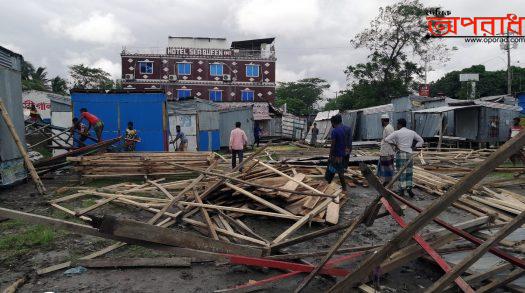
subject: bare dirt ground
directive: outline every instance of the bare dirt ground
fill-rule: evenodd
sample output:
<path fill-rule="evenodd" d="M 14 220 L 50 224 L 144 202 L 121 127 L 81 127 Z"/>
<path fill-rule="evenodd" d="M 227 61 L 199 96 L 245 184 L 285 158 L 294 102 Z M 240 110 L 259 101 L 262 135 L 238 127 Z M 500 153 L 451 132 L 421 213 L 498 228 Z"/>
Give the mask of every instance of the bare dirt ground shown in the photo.
<path fill-rule="evenodd" d="M 282 273 L 281 271 L 254 267 L 208 263 L 192 264 L 191 268 L 145 268 L 123 269 L 89 269 L 80 275 L 65 276 L 62 270 L 40 276 L 35 274 L 36 269 L 81 257 L 109 245 L 113 241 L 62 231 L 56 231 L 43 227 L 25 224 L 17 221 L 8 220 L 0 223 L 0 289 L 5 288 L 21 276 L 28 275 L 28 281 L 20 288 L 20 292 L 93 292 L 97 291 L 124 292 L 207 292 L 230 287 L 252 280 L 259 280 Z M 423 261 L 415 261 L 391 273 L 384 275 L 380 282 L 386 291 L 407 292 L 419 292 L 439 278 L 442 273 L 438 267 Z M 45 202 L 51 198 L 36 195 L 32 183 L 25 183 L 6 190 L 0 190 L 0 206 L 12 209 L 71 220 L 69 216 L 52 208 Z M 400 229 L 396 222 L 388 216 L 376 221 L 372 227 L 360 226 L 342 247 L 384 244 Z M 350 189 L 349 199 L 341 210 L 340 224 L 359 216 L 376 194 L 371 188 L 357 187 Z M 285 230 L 291 223 L 261 217 L 246 219 L 246 223 L 263 237 L 269 237 Z M 297 252 L 327 250 L 334 243 L 340 234 L 336 233 L 287 248 L 286 252 Z M 127 245 L 102 257 L 130 257 L 137 256 L 150 257 L 167 254 L 132 245 Z M 470 214 L 454 208 L 450 208 L 439 217 L 450 223 L 457 223 L 473 218 Z M 291 292 L 304 275 L 274 283 L 267 292 Z M 336 278 L 318 277 L 309 286 L 307 292 L 321 292 L 336 283 Z M 61 180 L 45 180 L 44 183 L 50 191 L 65 185 L 74 186 L 73 178 L 65 177 Z M 135 216 L 143 211 L 126 209 L 120 210 L 114 207 L 97 210 L 98 213 L 110 213 L 116 216 L 125 216 L 131 212 Z M 412 201 L 420 207 L 425 207 L 433 201 L 434 197 L 422 193 L 416 190 L 416 196 Z M 311 227 L 305 227 L 297 232 L 296 235 L 307 233 L 326 226 L 314 223 Z M 416 213 L 407 209 L 404 219 L 408 222 L 415 217 Z M 352 270 L 364 257 L 341 267 Z M 315 258 L 304 259 L 312 264 L 320 260 Z M 438 228 L 434 225 L 429 225 L 423 231 Z"/>

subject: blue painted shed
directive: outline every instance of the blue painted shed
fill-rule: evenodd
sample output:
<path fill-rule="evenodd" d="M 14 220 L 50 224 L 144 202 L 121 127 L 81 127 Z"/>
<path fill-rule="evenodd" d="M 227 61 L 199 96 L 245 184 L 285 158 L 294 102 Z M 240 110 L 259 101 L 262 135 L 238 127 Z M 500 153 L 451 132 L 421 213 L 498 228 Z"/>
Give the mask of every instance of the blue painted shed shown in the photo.
<path fill-rule="evenodd" d="M 168 102 L 168 107 L 169 125 L 171 140 L 174 140 L 176 133 L 175 129 L 176 125 L 180 126 L 188 141 L 188 151 L 214 151 L 219 150 L 221 145 L 220 130 L 220 115 L 217 107 L 214 102 L 196 98 L 191 98 L 186 100 L 172 101 Z M 175 149 L 175 145 L 171 144 L 170 150 Z"/>
<path fill-rule="evenodd" d="M 159 91 L 149 91 L 145 92 L 129 91 L 112 91 L 106 92 L 87 90 L 72 90 L 71 94 L 74 117 L 80 117 L 80 108 L 86 108 L 91 113 L 95 115 L 104 122 L 103 139 L 111 139 L 120 136 L 124 137 L 128 121 L 133 121 L 135 130 L 136 129 L 141 140 L 136 146 L 136 151 L 168 151 L 168 146 L 167 135 L 168 135 L 166 103 L 166 97 L 164 93 Z M 87 139 L 86 143 L 94 143 Z"/>

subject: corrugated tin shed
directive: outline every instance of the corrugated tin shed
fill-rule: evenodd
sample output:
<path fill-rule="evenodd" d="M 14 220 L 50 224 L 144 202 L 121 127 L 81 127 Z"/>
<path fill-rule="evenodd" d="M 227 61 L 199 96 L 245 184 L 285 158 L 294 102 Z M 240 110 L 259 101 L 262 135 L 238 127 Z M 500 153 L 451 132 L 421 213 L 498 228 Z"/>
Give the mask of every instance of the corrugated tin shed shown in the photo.
<path fill-rule="evenodd" d="M 393 108 L 393 104 L 387 104 L 378 106 L 360 109 L 358 115 L 358 132 L 357 137 L 361 140 L 379 140 L 382 138 L 382 134 L 383 128 L 381 124 L 381 115 L 388 114 L 392 118 Z"/>
<path fill-rule="evenodd" d="M 197 150 L 202 151 L 219 150 L 221 145 L 220 130 L 219 132 L 220 123 L 219 112 L 215 103 L 210 101 L 196 98 L 168 102 L 168 111 L 170 135 L 170 140 L 174 140 L 176 133 L 176 126 L 180 124 L 182 132 L 186 135 L 188 142 L 188 150 L 193 151 Z M 170 144 L 170 150 L 175 150 L 174 146 Z"/>
<path fill-rule="evenodd" d="M 25 145 L 25 128 L 23 116 L 22 103 L 21 68 L 23 60 L 22 56 L 0 46 L 0 100 L 3 102 L 21 140 L 23 145 Z M 0 186 L 12 184 L 26 178 L 26 173 L 23 160 L 9 131 L 3 119 L 0 116 Z"/>
<path fill-rule="evenodd" d="M 219 110 L 220 120 L 220 141 L 221 147 L 229 147 L 229 141 L 230 133 L 235 127 L 236 121 L 241 122 L 241 127 L 245 132 L 247 136 L 248 140 L 248 144 L 253 144 L 254 140 L 254 127 L 253 106 L 245 106 L 243 107 L 239 107 Z"/>

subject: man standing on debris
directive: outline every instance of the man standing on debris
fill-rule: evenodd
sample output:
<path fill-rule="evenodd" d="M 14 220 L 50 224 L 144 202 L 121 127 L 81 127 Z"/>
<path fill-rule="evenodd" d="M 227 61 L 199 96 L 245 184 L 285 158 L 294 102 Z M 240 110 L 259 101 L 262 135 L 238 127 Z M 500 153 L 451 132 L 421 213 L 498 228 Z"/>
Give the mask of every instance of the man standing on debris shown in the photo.
<path fill-rule="evenodd" d="M 139 137 L 138 138 L 138 133 L 136 129 L 134 129 L 133 121 L 129 121 L 127 127 L 125 131 L 125 150 L 129 152 L 134 152 L 136 148 L 136 144 L 141 141 Z"/>
<path fill-rule="evenodd" d="M 258 148 L 260 143 L 260 138 L 262 130 L 260 127 L 258 122 L 255 122 L 254 125 L 254 144 L 255 146 L 255 143 Z"/>
<path fill-rule="evenodd" d="M 241 122 L 235 122 L 235 128 L 231 131 L 229 143 L 229 149 L 232 155 L 232 168 L 236 168 L 236 157 L 239 156 L 239 165 L 243 160 L 243 148 L 247 145 L 248 141 L 247 137 L 245 133 L 241 128 Z M 242 167 L 241 170 L 242 172 Z"/>
<path fill-rule="evenodd" d="M 176 136 L 174 140 L 169 143 L 176 144 L 176 141 L 180 139 L 180 143 L 178 147 L 175 148 L 176 151 L 186 151 L 187 147 L 188 141 L 185 135 L 181 130 L 181 129 L 180 125 L 176 125 Z"/>
<path fill-rule="evenodd" d="M 339 114 L 331 117 L 332 130 L 331 137 L 331 144 L 327 170 L 325 176 L 328 183 L 330 183 L 337 172 L 341 184 L 343 192 L 347 190 L 347 186 L 344 178 L 345 166 L 344 160 L 346 155 L 346 148 L 345 129 L 342 123 L 342 118 Z"/>
<path fill-rule="evenodd" d="M 311 129 L 310 135 L 311 133 L 310 145 L 315 146 L 317 142 L 317 138 L 319 131 L 318 127 L 317 129 L 317 125 L 314 121 L 312 128 Z"/>
<path fill-rule="evenodd" d="M 86 132 L 88 133 L 92 126 L 93 127 L 97 137 L 98 142 L 102 142 L 102 134 L 104 126 L 104 123 L 96 116 L 88 112 L 89 111 L 85 108 L 81 108 L 80 111 L 81 114 L 78 123 L 80 123 L 85 119 L 87 120 L 89 124 L 88 128 Z"/>
<path fill-rule="evenodd" d="M 343 159 L 343 167 L 345 171 L 348 168 L 350 157 L 352 151 L 353 133 L 352 129 L 350 126 L 346 125 L 341 123 L 341 124 L 344 130 L 345 136 L 345 156 Z M 342 121 L 342 118 L 340 114 L 336 115 L 339 116 L 338 120 Z"/>
<path fill-rule="evenodd" d="M 407 121 L 403 118 L 397 120 L 397 130 L 387 136 L 384 140 L 397 148 L 396 159 L 396 169 L 400 170 L 407 162 L 408 166 L 402 173 L 399 178 L 398 187 L 399 185 L 399 195 L 404 196 L 405 190 L 411 198 L 415 195 L 412 193 L 413 182 L 413 166 L 412 155 L 414 142 L 415 140 L 415 148 L 418 148 L 422 146 L 424 142 L 422 138 L 414 131 L 407 128 L 406 129 Z"/>
<path fill-rule="evenodd" d="M 511 127 L 510 132 L 510 136 L 511 138 L 519 134 L 524 128 L 524 127 L 520 125 L 521 120 L 518 116 L 513 119 L 513 124 Z M 520 160 L 525 167 L 525 156 L 522 149 L 521 148 L 518 152 L 510 156 L 511 163 L 515 166 Z M 516 178 L 524 172 L 519 172 L 513 175 L 515 176 Z"/>
<path fill-rule="evenodd" d="M 388 114 L 383 114 L 381 117 L 381 122 L 383 129 L 382 138 L 380 146 L 380 156 L 377 167 L 377 176 L 382 180 L 384 187 L 391 181 L 394 171 L 394 158 L 395 152 L 393 148 L 390 144 L 385 141 L 385 138 L 394 132 L 394 128 L 392 126 L 389 122 L 389 118 Z"/>

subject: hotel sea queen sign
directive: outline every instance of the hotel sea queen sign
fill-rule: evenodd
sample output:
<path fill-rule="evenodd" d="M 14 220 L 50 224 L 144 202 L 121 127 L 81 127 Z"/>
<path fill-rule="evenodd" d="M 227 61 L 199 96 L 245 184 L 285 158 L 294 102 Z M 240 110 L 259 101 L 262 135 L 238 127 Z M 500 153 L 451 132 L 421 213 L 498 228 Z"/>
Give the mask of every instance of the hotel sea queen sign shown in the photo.
<path fill-rule="evenodd" d="M 173 55 L 196 56 L 227 56 L 225 57 L 233 56 L 233 50 L 229 49 L 219 49 L 197 48 L 187 48 L 171 47 L 167 47 L 167 54 L 169 55 Z"/>

